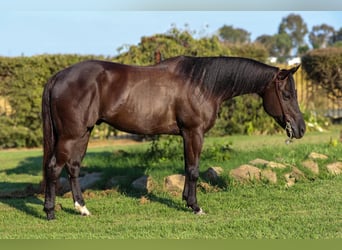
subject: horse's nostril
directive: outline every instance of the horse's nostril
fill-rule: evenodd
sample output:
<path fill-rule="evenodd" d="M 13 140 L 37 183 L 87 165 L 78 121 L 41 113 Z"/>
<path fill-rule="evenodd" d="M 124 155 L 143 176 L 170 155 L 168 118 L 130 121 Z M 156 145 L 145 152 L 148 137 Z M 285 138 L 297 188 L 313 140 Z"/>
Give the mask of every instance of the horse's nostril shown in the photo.
<path fill-rule="evenodd" d="M 305 125 L 303 125 L 302 127 L 301 125 L 300 132 L 300 136 L 302 137 L 305 133 L 306 129 Z"/>

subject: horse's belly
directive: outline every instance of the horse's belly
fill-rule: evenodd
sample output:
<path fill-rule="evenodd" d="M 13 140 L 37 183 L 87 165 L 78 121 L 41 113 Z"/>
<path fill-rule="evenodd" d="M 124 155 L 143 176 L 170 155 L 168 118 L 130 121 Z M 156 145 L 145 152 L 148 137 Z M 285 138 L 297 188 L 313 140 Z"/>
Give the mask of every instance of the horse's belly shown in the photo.
<path fill-rule="evenodd" d="M 122 131 L 139 134 L 153 135 L 154 134 L 179 134 L 179 131 L 173 110 L 168 106 L 160 108 L 154 105 L 137 105 L 126 107 L 121 107 L 121 111 L 112 117 L 105 120 L 114 127 Z"/>

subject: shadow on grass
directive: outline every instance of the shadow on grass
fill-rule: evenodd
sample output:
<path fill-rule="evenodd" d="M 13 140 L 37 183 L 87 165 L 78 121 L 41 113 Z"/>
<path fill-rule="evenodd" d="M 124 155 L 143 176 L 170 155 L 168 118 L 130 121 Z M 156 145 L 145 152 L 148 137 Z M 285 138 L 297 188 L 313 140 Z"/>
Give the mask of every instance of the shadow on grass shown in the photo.
<path fill-rule="evenodd" d="M 84 161 L 86 166 L 82 168 L 85 172 L 90 173 L 97 172 L 102 174 L 102 178 L 92 190 L 102 190 L 114 188 L 123 195 L 139 199 L 143 196 L 148 197 L 150 201 L 163 204 L 173 209 L 184 211 L 189 211 L 186 207 L 181 205 L 170 198 L 166 197 L 162 197 L 157 194 L 137 191 L 131 187 L 131 183 L 136 179 L 144 175 L 149 167 L 149 162 L 146 158 L 145 152 L 141 151 L 128 153 L 128 152 L 121 150 L 113 152 L 106 151 L 102 152 L 88 152 Z M 43 213 L 34 208 L 35 205 L 40 205 L 43 210 L 43 196 L 41 192 L 40 184 L 36 184 L 25 182 L 21 182 L 17 180 L 13 181 L 17 174 L 20 179 L 20 175 L 31 175 L 38 176 L 42 174 L 42 156 L 37 157 L 28 157 L 21 161 L 16 168 L 3 170 L 0 172 L 10 176 L 9 181 L 0 182 L 0 202 L 8 205 L 18 210 L 37 218 L 45 219 L 45 214 L 42 218 Z M 108 184 L 112 178 L 117 176 L 125 178 L 115 187 Z M 63 208 L 67 213 L 75 214 L 75 210 Z M 161 168 L 157 165 L 154 169 L 158 171 Z M 62 175 L 66 176 L 65 169 Z"/>
<path fill-rule="evenodd" d="M 39 185 L 35 183 L 31 183 L 26 181 L 20 181 L 21 179 L 25 179 L 30 178 L 26 176 L 41 176 L 42 170 L 42 156 L 37 156 L 33 157 L 28 157 L 21 161 L 19 163 L 15 168 L 1 170 L 0 173 L 1 175 L 6 176 L 6 181 L 0 181 L 0 202 L 8 205 L 18 210 L 37 218 L 43 218 L 41 213 L 34 208 L 35 205 L 43 205 L 42 200 L 38 198 L 37 194 L 39 193 Z M 25 178 L 22 176 L 25 175 Z"/>

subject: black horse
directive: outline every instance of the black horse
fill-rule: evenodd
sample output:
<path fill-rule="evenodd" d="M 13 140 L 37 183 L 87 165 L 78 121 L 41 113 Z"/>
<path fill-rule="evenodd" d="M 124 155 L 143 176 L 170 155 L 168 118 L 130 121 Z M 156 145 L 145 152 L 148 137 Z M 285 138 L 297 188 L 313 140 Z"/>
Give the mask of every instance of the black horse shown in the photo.
<path fill-rule="evenodd" d="M 202 58 L 181 56 L 168 59 L 156 65 L 143 67 L 125 65 L 111 62 L 91 60 L 78 63 L 57 73 L 49 80 L 44 89 L 42 105 L 44 144 L 44 156 L 43 163 L 45 187 L 45 198 L 44 209 L 48 220 L 56 218 L 54 212 L 56 190 L 56 182 L 64 166 L 69 175 L 75 207 L 84 215 L 90 214 L 85 205 L 78 179 L 81 162 L 86 152 L 89 137 L 94 126 L 103 122 L 109 124 L 117 129 L 131 133 L 150 135 L 163 134 L 179 135 L 183 137 L 184 147 L 185 171 L 186 176 L 183 197 L 189 207 L 198 215 L 203 212 L 197 203 L 196 194 L 196 185 L 199 174 L 199 161 L 205 133 L 213 127 L 221 104 L 229 98 L 250 93 L 257 93 L 262 97 L 265 111 L 275 119 L 279 125 L 285 129 L 289 137 L 301 138 L 305 132 L 305 124 L 298 106 L 296 91 L 293 76 L 299 66 L 286 70 L 264 64 L 251 59 L 234 57 L 206 57 Z"/>

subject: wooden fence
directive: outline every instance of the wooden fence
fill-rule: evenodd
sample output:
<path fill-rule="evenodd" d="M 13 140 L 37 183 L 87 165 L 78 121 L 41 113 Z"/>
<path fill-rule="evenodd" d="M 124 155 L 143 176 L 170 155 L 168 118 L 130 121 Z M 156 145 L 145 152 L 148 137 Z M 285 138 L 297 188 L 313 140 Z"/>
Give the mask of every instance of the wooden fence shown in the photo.
<path fill-rule="evenodd" d="M 299 101 L 301 107 L 308 111 L 314 112 L 318 115 L 322 115 L 330 118 L 333 122 L 342 123 L 342 99 L 340 98 L 334 97 L 330 94 L 324 89 L 317 84 L 313 84 L 307 77 L 305 72 L 300 68 L 294 76 L 296 82 L 298 98 L 298 103 Z"/>

